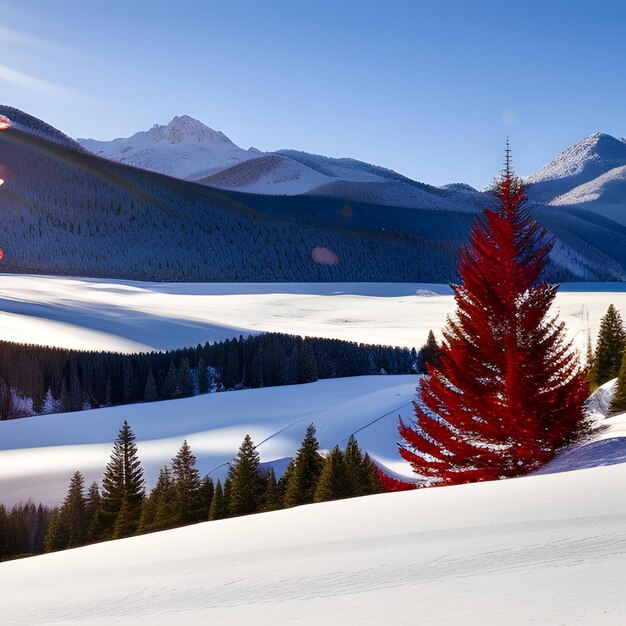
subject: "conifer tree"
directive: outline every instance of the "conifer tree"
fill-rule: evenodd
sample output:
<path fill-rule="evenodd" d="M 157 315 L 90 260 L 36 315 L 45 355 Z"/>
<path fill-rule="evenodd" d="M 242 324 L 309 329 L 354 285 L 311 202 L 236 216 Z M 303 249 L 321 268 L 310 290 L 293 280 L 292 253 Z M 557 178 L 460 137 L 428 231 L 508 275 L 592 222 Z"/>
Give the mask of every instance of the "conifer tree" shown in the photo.
<path fill-rule="evenodd" d="M 366 453 L 364 456 L 359 447 L 355 437 L 351 435 L 346 446 L 344 453 L 344 459 L 348 488 L 347 493 L 347 497 L 368 495 L 380 492 L 381 488 L 378 479 L 378 469 L 371 459 Z"/>
<path fill-rule="evenodd" d="M 274 471 L 272 467 L 270 467 L 266 477 L 266 485 L 263 497 L 262 498 L 262 511 L 272 511 L 280 509 L 282 504 L 282 499 L 279 490 Z"/>
<path fill-rule="evenodd" d="M 319 479 L 315 494 L 315 502 L 320 502 L 345 498 L 349 495 L 350 489 L 343 452 L 336 445 L 325 460 L 323 469 Z"/>
<path fill-rule="evenodd" d="M 440 366 L 429 368 L 430 376 L 420 379 L 420 403 L 415 403 L 416 424 L 400 424 L 399 431 L 403 441 L 399 451 L 418 474 L 428 477 L 432 482 L 449 484 L 493 479 L 527 473 L 550 459 L 558 448 L 567 442 L 582 422 L 582 404 L 587 394 L 585 376 L 564 334 L 564 326 L 548 314 L 558 287 L 539 282 L 553 243 L 523 207 L 524 193 L 521 185 L 512 173 L 508 149 L 505 169 L 497 191 L 500 208 L 483 212 L 471 231 L 469 246 L 463 251 L 459 266 L 460 284 L 453 287 L 458 312 L 448 320 L 444 335 Z"/>
<path fill-rule="evenodd" d="M 144 401 L 149 402 L 156 401 L 158 398 L 156 383 L 154 376 L 150 369 L 147 376 L 146 384 L 144 392 Z"/>
<path fill-rule="evenodd" d="M 616 387 L 609 409 L 609 414 L 614 414 L 624 412 L 626 411 L 626 350 L 624 350 Z"/>
<path fill-rule="evenodd" d="M 263 481 L 260 471 L 260 459 L 250 436 L 246 435 L 240 447 L 237 455 L 230 467 L 228 477 L 230 483 L 229 502 L 229 511 L 232 516 L 250 514 L 259 510 L 264 489 Z"/>
<path fill-rule="evenodd" d="M 441 348 L 435 338 L 433 331 L 430 330 L 425 344 L 421 347 L 417 356 L 416 368 L 418 373 L 423 374 L 427 374 L 427 366 L 439 367 L 441 358 Z"/>
<path fill-rule="evenodd" d="M 293 467 L 286 478 L 285 485 L 284 506 L 290 507 L 313 502 L 315 497 L 315 492 L 322 470 L 324 461 L 319 454 L 319 444 L 316 438 L 316 429 L 312 423 L 307 429 L 305 436 L 297 453 L 293 460 Z"/>
<path fill-rule="evenodd" d="M 599 386 L 618 376 L 626 343 L 626 332 L 624 328 L 622 317 L 612 303 L 601 320 L 594 360 L 594 383 Z"/>
<path fill-rule="evenodd" d="M 209 513 L 209 520 L 217 520 L 227 518 L 229 513 L 228 508 L 228 502 L 225 495 L 219 478 L 215 487 Z"/>
<path fill-rule="evenodd" d="M 198 363 L 197 369 L 198 393 L 204 394 L 209 392 L 209 380 L 208 371 L 205 363 L 203 359 L 201 358 Z"/>
<path fill-rule="evenodd" d="M 85 505 L 85 510 L 87 530 L 87 540 L 90 541 L 99 535 L 98 529 L 95 528 L 96 519 L 101 505 L 101 499 L 99 485 L 94 481 L 90 486 L 87 495 Z"/>
<path fill-rule="evenodd" d="M 144 499 L 142 506 L 140 520 L 138 528 L 138 532 L 146 532 L 170 528 L 174 526 L 176 519 L 175 486 L 168 466 L 164 466 L 160 471 L 158 480 L 148 498 Z"/>
<path fill-rule="evenodd" d="M 61 550 L 82 545 L 86 542 L 88 534 L 88 527 L 83 489 L 84 485 L 84 478 L 80 472 L 75 472 L 70 481 L 67 494 L 62 506 L 54 515 L 48 528 L 45 539 L 46 551 Z"/>
<path fill-rule="evenodd" d="M 102 497 L 99 517 L 103 530 L 103 538 L 111 536 L 121 537 L 123 532 L 134 533 L 137 528 L 141 511 L 141 505 L 145 494 L 143 472 L 137 453 L 134 435 L 126 420 L 120 430 L 114 445 L 110 460 L 105 470 L 102 483 Z M 124 506 L 124 516 L 118 524 L 117 519 Z"/>
<path fill-rule="evenodd" d="M 172 474 L 175 486 L 175 497 L 176 523 L 184 525 L 206 520 L 206 513 L 201 479 L 196 466 L 196 458 L 193 454 L 187 441 L 185 440 L 179 451 L 172 461 Z"/>
<path fill-rule="evenodd" d="M 214 492 L 214 485 L 212 479 L 207 475 L 201 482 L 202 497 L 204 512 L 203 520 L 208 518 Z"/>

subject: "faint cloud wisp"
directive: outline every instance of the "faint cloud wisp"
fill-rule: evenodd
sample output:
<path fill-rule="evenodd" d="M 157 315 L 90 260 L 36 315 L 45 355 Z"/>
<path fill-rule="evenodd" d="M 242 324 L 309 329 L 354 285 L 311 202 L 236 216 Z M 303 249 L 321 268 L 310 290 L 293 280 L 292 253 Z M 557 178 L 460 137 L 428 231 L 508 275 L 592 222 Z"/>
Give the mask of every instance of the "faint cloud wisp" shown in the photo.
<path fill-rule="evenodd" d="M 4 81 L 16 86 L 28 89 L 48 96 L 52 96 L 64 98 L 71 98 L 82 97 L 82 94 L 70 88 L 48 81 L 35 77 L 0 64 L 0 81 Z"/>

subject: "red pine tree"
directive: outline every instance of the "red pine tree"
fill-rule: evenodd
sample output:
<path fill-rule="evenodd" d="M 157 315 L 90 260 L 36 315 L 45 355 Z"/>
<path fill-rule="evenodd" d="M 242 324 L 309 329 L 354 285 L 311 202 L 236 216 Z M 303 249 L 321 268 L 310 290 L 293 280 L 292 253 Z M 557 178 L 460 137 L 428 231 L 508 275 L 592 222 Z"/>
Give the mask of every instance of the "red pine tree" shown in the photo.
<path fill-rule="evenodd" d="M 416 472 L 439 484 L 452 484 L 494 479 L 527 473 L 549 460 L 557 448 L 567 442 L 582 419 L 582 405 L 587 393 L 587 384 L 576 357 L 564 335 L 564 325 L 548 314 L 558 287 L 538 282 L 553 242 L 522 206 L 525 197 L 521 183 L 512 173 L 509 148 L 507 144 L 505 168 L 496 191 L 502 206 L 497 210 L 485 210 L 472 229 L 468 246 L 462 253 L 459 266 L 460 284 L 453 287 L 457 308 L 456 315 L 446 321 L 440 366 L 428 366 L 429 376 L 422 378 L 418 390 L 421 402 L 414 404 L 416 422 L 408 424 L 400 423 L 399 430 L 404 442 L 399 446 L 401 456 L 410 462 Z"/>

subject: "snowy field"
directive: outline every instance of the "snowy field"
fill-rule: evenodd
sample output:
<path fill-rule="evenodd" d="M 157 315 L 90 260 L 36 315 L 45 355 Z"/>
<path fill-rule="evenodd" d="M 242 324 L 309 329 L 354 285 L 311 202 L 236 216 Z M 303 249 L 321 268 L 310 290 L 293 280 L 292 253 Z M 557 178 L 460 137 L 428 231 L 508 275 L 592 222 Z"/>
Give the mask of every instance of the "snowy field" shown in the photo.
<path fill-rule="evenodd" d="M 159 469 L 175 455 L 185 438 L 189 441 L 202 474 L 224 478 L 227 471 L 226 463 L 234 457 L 245 435 L 250 434 L 258 448 L 262 462 L 276 462 L 277 473 L 282 473 L 285 464 L 279 461 L 295 454 L 310 422 L 316 423 L 321 449 L 329 449 L 338 444 L 345 444 L 350 434 L 355 433 L 359 444 L 392 472 L 411 476 L 410 468 L 396 453 L 398 415 L 409 416 L 418 376 L 366 376 L 322 381 L 306 384 L 227 392 L 152 403 L 143 403 L 71 413 L 39 416 L 18 420 L 0 421 L 0 503 L 11 504 L 31 498 L 54 506 L 63 500 L 71 476 L 77 469 L 86 475 L 87 483 L 100 479 L 119 428 L 126 418 L 137 436 L 139 453 L 150 487 L 157 481 Z"/>
<path fill-rule="evenodd" d="M 2 619 L 5 624 L 240 624 L 252 621 L 259 624 L 421 624 L 426 625 L 501 624 L 626 624 L 626 497 L 626 463 L 610 466 L 487 483 L 372 496 L 220 521 L 0 564 Z"/>
<path fill-rule="evenodd" d="M 418 348 L 423 344 L 430 329 L 439 330 L 454 307 L 450 288 L 446 285 L 390 283 L 239 284 L 155 283 L 0 274 L 0 339 L 64 347 L 129 352 L 175 348 L 265 331 L 269 331 Z M 610 302 L 626 313 L 626 283 L 566 284 L 557 295 L 556 305 L 570 333 L 582 348 L 587 326 L 594 332 Z"/>

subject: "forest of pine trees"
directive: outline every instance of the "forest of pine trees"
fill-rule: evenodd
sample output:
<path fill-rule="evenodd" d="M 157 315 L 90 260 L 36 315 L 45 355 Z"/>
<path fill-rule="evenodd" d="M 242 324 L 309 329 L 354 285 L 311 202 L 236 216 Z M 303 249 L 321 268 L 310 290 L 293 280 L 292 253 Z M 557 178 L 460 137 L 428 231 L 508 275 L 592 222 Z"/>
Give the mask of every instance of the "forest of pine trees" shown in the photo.
<path fill-rule="evenodd" d="M 273 333 L 267 333 L 164 352 L 133 354 L 82 351 L 0 342 L 0 419 L 8 419 L 36 414 L 72 411 L 142 401 L 151 401 L 185 397 L 208 392 L 312 382 L 319 379 L 374 374 L 409 374 L 415 372 L 418 355 L 414 349 L 362 344 L 332 339 L 310 338 Z"/>
<path fill-rule="evenodd" d="M 235 458 L 231 462 L 223 485 L 219 479 L 215 485 L 210 477 L 201 477 L 189 443 L 185 441 L 169 465 L 162 468 L 155 486 L 148 496 L 145 492 L 145 481 L 132 430 L 125 421 L 115 441 L 109 462 L 105 468 L 101 487 L 94 481 L 85 492 L 84 476 L 78 471 L 71 477 L 66 497 L 61 505 L 54 509 L 30 503 L 13 507 L 9 512 L 0 505 L 0 560 L 32 554 L 62 550 L 103 540 L 120 538 L 207 521 L 274 510 L 312 503 L 373 494 L 396 489 L 392 479 L 385 479 L 367 453 L 363 454 L 354 436 L 349 437 L 344 451 L 338 445 L 325 457 L 320 454 L 314 425 L 310 424 L 300 447 L 281 478 L 277 480 L 273 467 L 264 468 L 260 462 L 259 454 L 250 436 L 246 435 Z"/>

